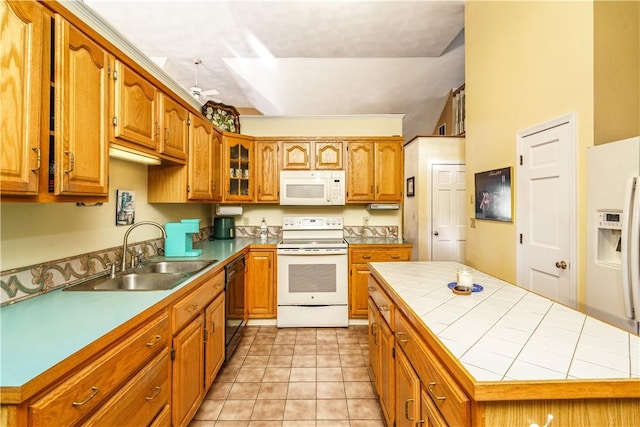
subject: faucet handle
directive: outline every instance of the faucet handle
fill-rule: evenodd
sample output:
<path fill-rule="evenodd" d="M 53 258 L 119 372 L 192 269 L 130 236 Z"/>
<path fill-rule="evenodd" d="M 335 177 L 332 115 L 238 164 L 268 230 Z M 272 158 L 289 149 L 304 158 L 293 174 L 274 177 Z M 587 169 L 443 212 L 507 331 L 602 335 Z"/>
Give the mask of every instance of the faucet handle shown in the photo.
<path fill-rule="evenodd" d="M 113 263 L 109 263 L 105 265 L 109 268 L 110 273 L 109 274 L 110 279 L 111 278 L 115 278 L 117 269 L 117 265 L 114 261 Z"/>
<path fill-rule="evenodd" d="M 143 253 L 141 250 L 137 250 L 132 254 L 131 259 L 131 268 L 137 268 L 141 266 L 142 265 Z"/>

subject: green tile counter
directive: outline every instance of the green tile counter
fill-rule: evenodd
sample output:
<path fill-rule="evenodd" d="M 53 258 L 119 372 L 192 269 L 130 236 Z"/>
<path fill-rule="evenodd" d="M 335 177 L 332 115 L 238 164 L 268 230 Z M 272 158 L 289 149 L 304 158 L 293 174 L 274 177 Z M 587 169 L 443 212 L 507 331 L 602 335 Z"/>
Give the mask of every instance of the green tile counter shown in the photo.
<path fill-rule="evenodd" d="M 3 395 L 14 387 L 21 387 L 91 343 L 177 292 L 208 271 L 220 268 L 241 251 L 249 246 L 262 244 L 273 245 L 277 244 L 277 239 L 270 239 L 265 243 L 256 238 L 241 238 L 243 239 L 208 241 L 194 244 L 194 248 L 200 248 L 204 251 L 201 256 L 187 258 L 191 260 L 219 260 L 210 267 L 192 276 L 187 280 L 173 289 L 165 291 L 134 291 L 70 292 L 57 290 L 11 305 L 0 307 L 0 385 Z M 172 257 L 166 259 L 177 260 L 182 258 Z"/>

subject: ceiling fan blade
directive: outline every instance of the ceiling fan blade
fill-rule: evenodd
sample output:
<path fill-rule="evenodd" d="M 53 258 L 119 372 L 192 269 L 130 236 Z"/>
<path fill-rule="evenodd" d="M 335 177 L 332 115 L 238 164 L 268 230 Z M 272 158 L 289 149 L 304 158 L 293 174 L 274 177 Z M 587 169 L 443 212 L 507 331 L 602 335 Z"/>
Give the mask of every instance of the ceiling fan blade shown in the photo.
<path fill-rule="evenodd" d="M 212 95 L 218 95 L 219 93 L 220 92 L 214 89 L 209 89 L 211 90 L 205 90 L 200 93 L 205 96 Z"/>

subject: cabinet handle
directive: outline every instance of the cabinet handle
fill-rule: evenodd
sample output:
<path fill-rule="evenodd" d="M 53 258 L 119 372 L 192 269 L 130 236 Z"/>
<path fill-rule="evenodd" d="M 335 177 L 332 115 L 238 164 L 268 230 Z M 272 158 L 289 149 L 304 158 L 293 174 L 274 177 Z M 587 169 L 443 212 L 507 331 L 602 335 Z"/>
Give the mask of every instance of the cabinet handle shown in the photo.
<path fill-rule="evenodd" d="M 32 169 L 31 168 L 32 172 L 35 172 L 39 170 L 41 166 L 41 151 L 39 147 L 34 146 L 32 149 L 35 153 L 36 151 L 37 160 L 36 167 Z"/>
<path fill-rule="evenodd" d="M 446 398 L 446 396 L 438 396 L 434 393 L 433 388 L 436 384 L 436 382 L 430 382 L 428 385 L 427 389 L 429 393 L 431 396 L 432 397 L 437 400 L 445 400 Z"/>
<path fill-rule="evenodd" d="M 413 421 L 414 419 L 415 418 L 409 417 L 409 404 L 410 402 L 414 402 L 414 399 L 408 398 L 410 399 L 406 399 L 405 404 L 405 418 L 410 421 Z"/>
<path fill-rule="evenodd" d="M 161 387 L 160 386 L 156 386 L 155 388 L 154 386 L 155 393 L 151 396 L 145 397 L 146 401 L 150 401 L 155 399 L 156 398 L 157 398 L 161 391 Z"/>
<path fill-rule="evenodd" d="M 155 122 L 155 132 L 154 137 L 158 137 L 160 133 L 160 126 L 158 122 Z"/>
<path fill-rule="evenodd" d="M 198 308 L 198 304 L 194 304 L 190 306 L 185 309 L 189 312 L 192 312 L 196 310 Z"/>
<path fill-rule="evenodd" d="M 69 159 L 70 165 L 70 169 L 64 171 L 64 173 L 72 173 L 75 168 L 75 158 L 74 153 L 69 151 L 65 151 L 65 154 L 69 155 L 70 161 Z"/>
<path fill-rule="evenodd" d="M 389 306 L 385 304 L 383 305 L 381 305 L 380 308 L 381 311 L 389 311 Z"/>
<path fill-rule="evenodd" d="M 390 259 L 394 259 L 396 260 L 400 258 L 400 256 L 398 255 L 394 255 L 390 257 L 392 258 Z"/>
<path fill-rule="evenodd" d="M 148 347 L 152 347 L 159 343 L 161 339 L 161 335 L 155 335 L 153 341 L 147 342 L 146 345 Z"/>
<path fill-rule="evenodd" d="M 371 334 L 373 338 L 374 345 L 379 346 L 379 344 L 377 341 L 377 337 L 378 331 L 374 330 L 376 327 L 377 329 L 376 322 L 373 322 L 371 325 L 370 330 L 371 328 Z"/>
<path fill-rule="evenodd" d="M 371 256 L 370 255 L 366 255 L 361 257 L 364 259 L 371 259 Z"/>
<path fill-rule="evenodd" d="M 368 291 L 371 292 L 375 292 L 375 287 L 368 287 Z"/>
<path fill-rule="evenodd" d="M 88 402 L 94 397 L 96 396 L 99 390 L 100 389 L 96 386 L 92 386 L 94 387 L 91 387 L 91 394 L 84 400 L 80 402 L 73 401 L 72 404 L 75 408 L 76 407 L 82 406 Z"/>
<path fill-rule="evenodd" d="M 416 426 L 416 427 L 421 424 L 425 424 L 426 422 L 426 420 L 418 420 L 418 422 L 417 420 L 415 424 Z"/>
<path fill-rule="evenodd" d="M 396 332 L 396 338 L 397 338 L 399 342 L 403 343 L 407 343 L 408 341 L 408 339 L 403 339 L 399 338 L 403 335 L 407 335 L 406 334 L 405 332 Z"/>
<path fill-rule="evenodd" d="M 170 132 L 168 128 L 165 128 L 165 134 L 164 141 L 166 142 L 168 141 L 170 136 Z"/>
<path fill-rule="evenodd" d="M 214 334 L 215 328 L 215 321 L 212 320 L 211 323 L 211 329 L 210 334 Z"/>

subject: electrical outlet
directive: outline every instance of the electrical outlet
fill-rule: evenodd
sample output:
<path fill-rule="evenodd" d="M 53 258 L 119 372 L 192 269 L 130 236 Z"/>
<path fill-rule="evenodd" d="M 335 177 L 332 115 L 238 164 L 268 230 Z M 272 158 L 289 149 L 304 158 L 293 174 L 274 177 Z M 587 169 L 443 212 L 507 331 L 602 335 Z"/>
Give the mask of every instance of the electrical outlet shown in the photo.
<path fill-rule="evenodd" d="M 368 226 L 369 224 L 369 217 L 367 216 L 363 216 L 363 226 Z"/>
<path fill-rule="evenodd" d="M 244 226 L 248 226 L 250 222 L 249 217 L 245 217 L 247 216 L 243 217 L 244 225 Z"/>

